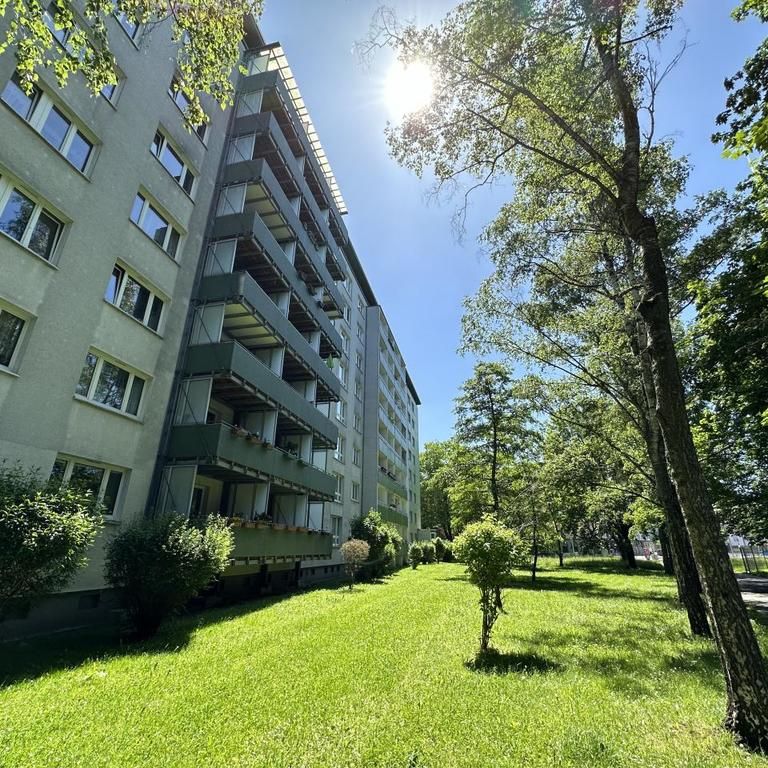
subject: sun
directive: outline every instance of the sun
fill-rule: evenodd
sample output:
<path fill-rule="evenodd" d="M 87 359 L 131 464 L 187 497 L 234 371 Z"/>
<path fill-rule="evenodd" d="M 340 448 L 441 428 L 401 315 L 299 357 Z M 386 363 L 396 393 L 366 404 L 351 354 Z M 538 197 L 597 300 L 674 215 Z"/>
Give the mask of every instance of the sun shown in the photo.
<path fill-rule="evenodd" d="M 434 86 L 432 73 L 428 65 L 422 62 L 416 61 L 404 66 L 401 62 L 395 62 L 387 75 L 385 86 L 385 98 L 388 108 L 394 117 L 401 118 L 406 114 L 416 112 L 426 107 L 432 99 L 434 91 Z"/>

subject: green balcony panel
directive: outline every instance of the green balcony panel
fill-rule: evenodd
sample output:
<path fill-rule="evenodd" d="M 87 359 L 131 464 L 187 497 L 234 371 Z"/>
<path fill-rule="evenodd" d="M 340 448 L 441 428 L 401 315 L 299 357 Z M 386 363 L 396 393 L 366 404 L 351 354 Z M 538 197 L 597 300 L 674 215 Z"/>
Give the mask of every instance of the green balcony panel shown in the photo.
<path fill-rule="evenodd" d="M 315 558 L 330 558 L 332 554 L 332 537 L 330 533 L 322 532 L 294 531 L 271 527 L 234 527 L 235 548 L 232 557 L 236 559 L 241 558 L 281 558 L 296 560 Z"/>
<path fill-rule="evenodd" d="M 388 505 L 378 505 L 378 509 L 383 521 L 407 528 L 408 526 L 408 516 L 403 512 L 390 508 Z"/>
<path fill-rule="evenodd" d="M 326 448 L 336 447 L 339 428 L 319 410 L 238 342 L 231 341 L 213 344 L 195 345 L 187 350 L 185 368 L 186 374 L 192 376 L 212 375 L 216 377 L 228 378 L 241 386 L 255 391 L 266 406 L 274 408 L 295 421 L 319 438 Z"/>
<path fill-rule="evenodd" d="M 256 440 L 250 441 L 234 434 L 230 426 L 223 424 L 203 425 L 175 425 L 171 432 L 168 451 L 169 458 L 179 462 L 193 462 L 224 478 L 233 479 L 233 475 L 273 482 L 286 489 L 309 494 L 312 499 L 333 501 L 336 488 L 335 477 L 272 446 L 267 446 Z"/>
<path fill-rule="evenodd" d="M 401 484 L 391 478 L 379 469 L 377 480 L 378 482 L 390 491 L 404 499 L 408 499 L 407 489 Z"/>
<path fill-rule="evenodd" d="M 197 298 L 204 302 L 216 302 L 239 303 L 245 305 L 249 311 L 259 318 L 271 329 L 273 333 L 285 342 L 293 355 L 303 361 L 310 370 L 318 377 L 333 399 L 338 400 L 340 396 L 341 386 L 337 377 L 317 352 L 250 275 L 244 271 L 205 277 L 201 282 Z"/>

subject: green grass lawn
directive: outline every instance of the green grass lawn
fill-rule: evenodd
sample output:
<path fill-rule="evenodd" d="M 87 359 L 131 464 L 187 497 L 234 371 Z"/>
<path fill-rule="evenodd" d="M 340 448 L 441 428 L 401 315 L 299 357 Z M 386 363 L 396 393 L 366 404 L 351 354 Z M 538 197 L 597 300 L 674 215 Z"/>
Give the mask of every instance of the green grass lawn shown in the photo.
<path fill-rule="evenodd" d="M 751 756 L 737 748 L 719 725 L 724 712 L 723 689 L 713 646 L 687 638 L 685 615 L 674 607 L 674 582 L 655 569 L 628 574 L 609 561 L 575 561 L 573 567 L 545 569 L 534 588 L 522 575 L 506 595 L 507 614 L 499 618 L 493 644 L 506 655 L 501 669 L 493 673 L 473 671 L 466 664 L 476 649 L 480 618 L 476 594 L 459 565 L 437 565 L 399 572 L 384 583 L 345 589 L 325 589 L 176 620 L 151 644 L 123 648 L 99 636 L 69 635 L 0 648 L 0 757 L 2 768 L 132 767 L 291 767 L 465 768 L 578 766 L 583 768 L 768 766 L 768 759 Z M 758 626 L 765 648 L 768 631 Z"/>

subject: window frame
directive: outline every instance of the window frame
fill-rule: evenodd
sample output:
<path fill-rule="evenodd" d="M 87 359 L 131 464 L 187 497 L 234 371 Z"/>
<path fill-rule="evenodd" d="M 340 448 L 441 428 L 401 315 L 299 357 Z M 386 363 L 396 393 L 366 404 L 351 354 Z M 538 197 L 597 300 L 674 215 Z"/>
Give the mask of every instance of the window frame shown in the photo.
<path fill-rule="evenodd" d="M 210 124 L 210 119 L 207 112 L 203 111 L 209 119 L 197 125 L 193 125 L 186 120 L 186 110 L 189 104 L 189 101 L 181 88 L 173 88 L 179 81 L 178 73 L 174 73 L 168 88 L 168 95 L 179 110 L 191 132 L 195 134 L 204 146 L 207 148 L 208 131 Z M 183 108 L 179 102 L 179 97 L 185 101 Z"/>
<path fill-rule="evenodd" d="M 26 188 L 16 184 L 12 179 L 5 177 L 0 177 L 0 216 L 4 212 L 14 191 L 32 202 L 33 208 L 21 238 L 18 239 L 1 229 L 0 235 L 7 237 L 14 242 L 47 263 L 53 265 L 57 250 L 61 242 L 66 223 L 55 214 L 41 202 L 39 197 L 33 193 L 28 192 Z M 59 225 L 47 258 L 31 248 L 30 243 L 42 213 Z"/>
<path fill-rule="evenodd" d="M 166 253 L 173 261 L 178 262 L 177 256 L 182 248 L 183 234 L 177 227 L 171 219 L 147 193 L 140 189 L 135 195 L 129 216 L 130 221 L 134 224 L 158 247 Z M 143 225 L 149 208 L 152 208 L 155 214 L 160 218 L 166 222 L 167 230 L 163 243 L 159 243 L 156 239 L 145 230 Z M 137 198 L 142 197 L 142 206 L 137 219 L 133 220 L 133 211 L 135 209 Z M 178 237 L 173 254 L 168 250 L 174 231 Z"/>
<path fill-rule="evenodd" d="M 112 472 L 120 474 L 120 481 L 113 508 L 109 511 L 105 511 L 104 517 L 116 519 L 122 507 L 129 469 L 66 454 L 57 454 L 48 477 L 53 477 L 53 470 L 58 462 L 64 462 L 65 466 L 61 481 L 61 487 L 66 486 L 70 482 L 73 471 L 76 465 L 105 470 L 95 499 L 102 505 Z"/>
<path fill-rule="evenodd" d="M 159 126 L 150 145 L 150 152 L 160 164 L 166 172 L 188 197 L 193 199 L 197 188 L 198 174 L 184 157 L 182 153 L 173 142 L 169 140 L 167 133 Z M 175 155 L 182 166 L 182 171 L 180 179 L 176 179 L 171 171 L 163 161 L 162 157 L 166 148 Z M 163 137 L 156 152 L 154 151 L 155 139 L 158 136 Z M 184 185 L 188 177 L 192 177 L 192 182 L 188 191 Z"/>
<path fill-rule="evenodd" d="M 104 296 L 106 302 L 141 325 L 154 333 L 161 335 L 166 313 L 166 308 L 168 304 L 168 299 L 149 286 L 146 281 L 120 262 L 115 262 Z M 128 280 L 132 280 L 150 293 L 146 308 L 141 319 L 121 306 Z M 114 302 L 108 297 L 108 291 L 112 278 L 119 269 L 122 274 L 117 286 Z M 158 318 L 157 327 L 153 328 L 149 323 L 154 306 L 158 300 L 161 304 L 160 314 Z"/>
<path fill-rule="evenodd" d="M 72 112 L 49 94 L 46 90 L 35 84 L 33 99 L 26 116 L 18 112 L 4 99 L 0 98 L 3 104 L 27 124 L 45 141 L 46 145 L 61 156 L 77 171 L 86 177 L 94 161 L 96 153 L 98 142 L 90 131 L 86 129 L 78 118 L 73 117 Z M 69 123 L 61 143 L 58 147 L 47 137 L 43 134 L 43 130 L 51 114 L 55 110 L 63 119 Z M 68 157 L 73 144 L 78 136 L 90 146 L 85 162 L 80 167 Z M 19 88 L 17 73 L 15 69 L 11 76 L 6 82 L 3 88 L 3 94 L 11 81 Z"/>
<path fill-rule="evenodd" d="M 339 435 L 337 439 L 337 443 L 336 447 L 334 451 L 334 457 L 337 461 L 342 462 L 344 461 L 345 442 L 345 438 L 343 435 Z"/>
<path fill-rule="evenodd" d="M 133 33 L 129 32 L 124 23 L 127 19 L 126 15 L 124 11 L 118 13 L 117 9 L 114 10 L 113 15 L 118 24 L 123 31 L 132 43 L 138 48 L 137 38 L 139 37 L 143 26 L 141 23 L 136 23 Z"/>
<path fill-rule="evenodd" d="M 355 481 L 351 481 L 350 486 L 350 499 L 355 502 L 360 502 L 360 483 Z"/>
<path fill-rule="evenodd" d="M 113 358 L 94 349 L 89 349 L 86 355 L 76 387 L 74 397 L 77 399 L 136 420 L 140 420 L 146 398 L 149 381 L 148 377 L 138 374 Z M 117 368 L 128 375 L 120 408 L 92 399 L 98 386 L 105 363 Z M 90 355 L 94 356 L 96 360 L 85 394 L 81 394 L 77 390 L 81 384 L 82 372 L 86 366 Z M 132 397 L 134 383 L 138 378 L 143 384 L 135 414 L 127 410 Z"/>
<path fill-rule="evenodd" d="M 30 320 L 29 316 L 6 302 L 0 301 L 0 316 L 4 313 L 9 315 L 21 321 L 21 328 L 14 344 L 14 347 L 7 363 L 0 362 L 0 371 L 16 374 L 18 368 L 18 364 L 25 338 L 30 326 Z"/>
<path fill-rule="evenodd" d="M 344 399 L 340 399 L 337 403 L 336 410 L 336 420 L 343 424 L 346 424 L 347 412 L 347 403 Z"/>

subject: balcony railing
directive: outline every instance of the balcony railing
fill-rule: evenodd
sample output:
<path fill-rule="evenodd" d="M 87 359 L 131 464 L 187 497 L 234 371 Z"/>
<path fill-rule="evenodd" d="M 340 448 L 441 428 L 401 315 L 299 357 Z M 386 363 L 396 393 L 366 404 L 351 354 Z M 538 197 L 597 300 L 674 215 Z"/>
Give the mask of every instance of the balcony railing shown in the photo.
<path fill-rule="evenodd" d="M 301 493 L 308 492 L 312 498 L 329 501 L 333 499 L 337 482 L 335 477 L 292 455 L 256 439 L 248 439 L 237 434 L 235 429 L 223 423 L 202 425 L 177 425 L 172 428 L 168 452 L 170 458 L 179 461 L 194 461 L 198 466 L 209 467 L 247 476 L 263 481 L 270 481 L 291 490 Z"/>
<path fill-rule="evenodd" d="M 332 537 L 329 532 L 319 531 L 309 531 L 305 529 L 290 529 L 284 526 L 275 526 L 271 524 L 247 522 L 241 526 L 233 527 L 235 545 L 232 557 L 236 560 L 234 566 L 228 571 L 230 575 L 251 566 L 272 560 L 299 560 L 332 557 Z"/>
<path fill-rule="evenodd" d="M 185 369 L 188 376 L 200 376 L 210 374 L 217 376 L 226 376 L 246 388 L 251 388 L 260 394 L 261 399 L 287 415 L 322 439 L 325 446 L 329 448 L 337 445 L 338 427 L 312 404 L 238 342 L 231 341 L 212 344 L 196 345 L 187 349 Z"/>

